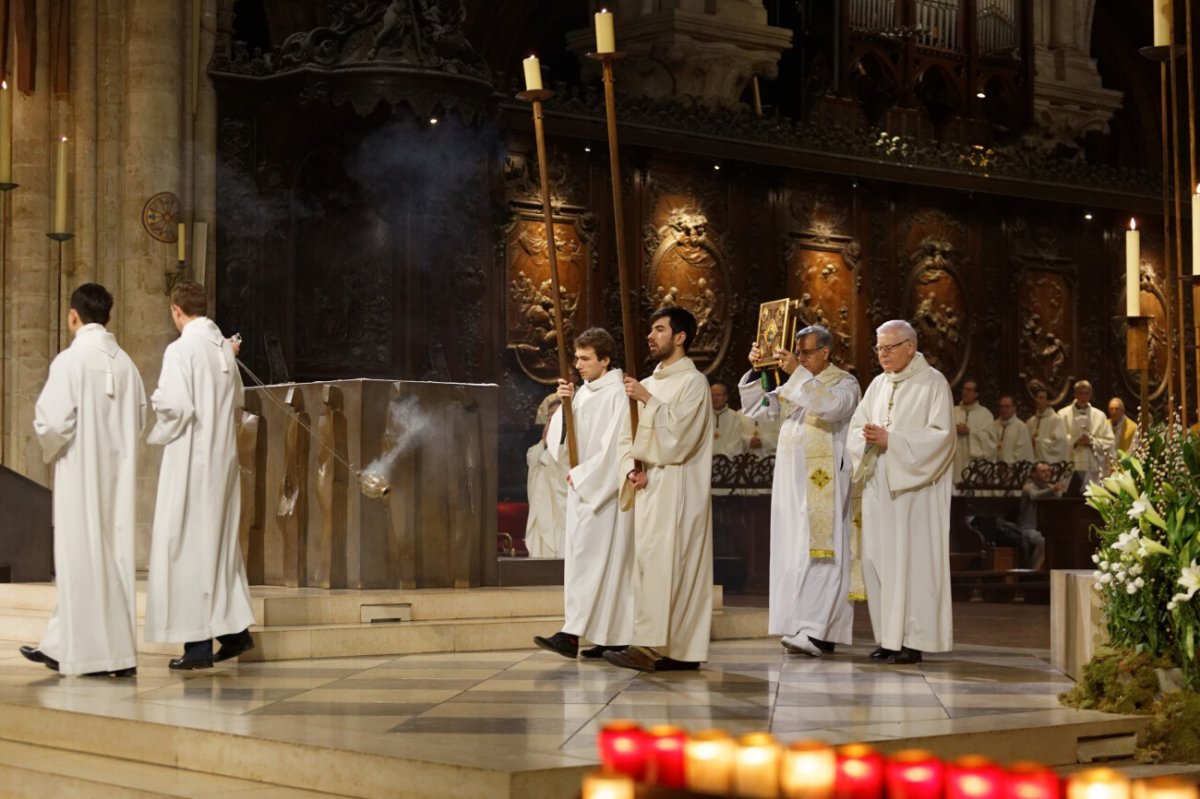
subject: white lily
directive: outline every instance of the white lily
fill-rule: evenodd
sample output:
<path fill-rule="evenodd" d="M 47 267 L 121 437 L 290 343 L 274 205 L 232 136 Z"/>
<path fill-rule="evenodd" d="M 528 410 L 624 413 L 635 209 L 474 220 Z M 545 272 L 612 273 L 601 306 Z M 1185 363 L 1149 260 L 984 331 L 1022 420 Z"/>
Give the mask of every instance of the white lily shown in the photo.
<path fill-rule="evenodd" d="M 1139 492 L 1133 479 L 1129 472 L 1121 471 L 1114 474 L 1112 479 L 1116 481 L 1120 489 L 1124 491 L 1130 496 L 1137 496 Z"/>
<path fill-rule="evenodd" d="M 1154 508 L 1146 494 L 1142 493 L 1133 503 L 1127 513 L 1130 518 L 1135 519 L 1141 519 L 1143 516 L 1150 523 L 1163 529 L 1166 529 L 1166 523 Z"/>
<path fill-rule="evenodd" d="M 1165 555 L 1170 555 L 1171 551 L 1158 542 L 1151 538 L 1147 537 L 1140 540 L 1141 546 L 1145 551 L 1145 555 L 1139 549 L 1139 557 L 1145 557 L 1146 554 Z"/>
<path fill-rule="evenodd" d="M 1116 497 L 1104 488 L 1100 483 L 1094 482 L 1090 482 L 1086 487 L 1084 491 L 1084 495 L 1093 506 L 1107 505 L 1114 501 Z"/>
<path fill-rule="evenodd" d="M 1180 601 L 1190 601 L 1195 594 L 1200 590 L 1200 565 L 1194 560 L 1191 565 L 1182 569 L 1181 574 L 1177 582 L 1181 586 L 1186 589 L 1186 593 L 1176 595 L 1175 600 Z"/>

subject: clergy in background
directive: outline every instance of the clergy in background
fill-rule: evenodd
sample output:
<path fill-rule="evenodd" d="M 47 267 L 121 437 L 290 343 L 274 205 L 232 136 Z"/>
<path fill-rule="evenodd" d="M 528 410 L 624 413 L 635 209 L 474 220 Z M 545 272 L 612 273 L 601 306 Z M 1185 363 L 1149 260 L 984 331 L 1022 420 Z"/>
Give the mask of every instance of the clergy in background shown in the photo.
<path fill-rule="evenodd" d="M 564 566 L 564 595 L 565 617 L 561 630 L 548 638 L 536 636 L 533 641 L 542 648 L 569 657 L 601 658 L 606 651 L 623 649 L 631 641 L 634 609 L 632 591 L 633 549 L 632 513 L 619 508 L 619 492 L 624 479 L 620 464 L 630 445 L 629 400 L 625 394 L 621 369 L 609 369 L 616 347 L 612 335 L 602 328 L 590 328 L 577 337 L 575 343 L 575 368 L 584 382 L 577 392 L 569 381 L 559 380 L 558 394 L 571 405 L 579 461 L 563 478 L 567 488 Z M 552 417 L 548 439 L 554 442 L 562 440 L 563 418 L 561 410 Z M 567 462 L 566 447 L 553 447 L 553 457 Z M 579 653 L 580 639 L 594 644 Z"/>
<path fill-rule="evenodd" d="M 1128 453 L 1132 451 L 1136 440 L 1137 424 L 1127 417 L 1123 400 L 1118 397 L 1112 397 L 1107 406 L 1108 416 L 1114 439 L 1114 446 L 1117 451 Z"/>
<path fill-rule="evenodd" d="M 1009 464 L 1034 461 L 1033 441 L 1028 427 L 1017 418 L 1015 398 L 1010 394 L 1003 394 L 998 401 L 998 415 L 994 423 L 994 436 L 997 447 L 995 461 Z"/>
<path fill-rule="evenodd" d="M 543 401 L 538 413 L 539 423 L 543 425 L 540 440 L 527 451 L 527 492 L 528 514 L 524 540 L 530 558 L 561 558 L 565 547 L 565 510 L 567 498 L 566 474 L 569 467 L 565 459 L 552 458 L 547 442 L 550 416 L 560 407 L 561 399 L 552 394 L 554 402 Z M 546 416 L 542 418 L 542 408 L 546 408 Z"/>
<path fill-rule="evenodd" d="M 1109 461 L 1113 454 L 1114 441 L 1112 428 L 1104 412 L 1090 405 L 1092 386 L 1087 380 L 1078 380 L 1074 385 L 1074 402 L 1057 412 L 1066 430 L 1070 454 L 1068 459 L 1073 461 L 1074 471 L 1082 481 L 1082 485 L 1097 479 L 1107 472 Z"/>
<path fill-rule="evenodd" d="M 640 401 L 639 421 L 630 456 L 623 463 L 622 507 L 634 506 L 635 558 L 633 585 L 635 616 L 632 645 L 624 650 L 604 652 L 605 659 L 617 666 L 645 671 L 696 669 L 707 658 L 712 612 L 712 533 L 711 488 L 713 416 L 709 383 L 686 353 L 698 330 L 695 318 L 686 308 L 670 307 L 654 311 L 648 342 L 650 354 L 657 364 L 652 375 L 641 382 L 628 375 L 623 379 L 626 395 Z"/>
<path fill-rule="evenodd" d="M 917 333 L 907 321 L 891 320 L 878 327 L 875 350 L 884 372 L 873 380 L 851 419 L 848 443 L 856 480 L 862 481 L 863 573 L 876 648 L 870 657 L 897 664 L 920 663 L 924 651 L 949 651 L 952 647 L 952 628 L 949 544 L 950 511 L 956 428 L 952 393 L 946 380 L 918 350 Z"/>
<path fill-rule="evenodd" d="M 996 451 L 996 443 L 993 428 L 994 419 L 992 413 L 978 402 L 977 382 L 971 378 L 963 381 L 960 392 L 960 403 L 953 408 L 956 425 L 956 446 L 954 454 L 954 463 L 953 482 L 957 484 L 962 481 L 965 472 L 971 460 L 978 459 L 994 460 Z"/>
<path fill-rule="evenodd" d="M 742 411 L 731 408 L 728 404 L 728 388 L 724 383 L 714 382 L 710 388 L 714 422 L 713 456 L 723 455 L 731 459 L 748 451 L 752 425 Z"/>
<path fill-rule="evenodd" d="M 39 647 L 21 646 L 21 654 L 65 675 L 135 676 L 137 650 L 134 546 L 138 449 L 147 411 L 142 378 L 132 361 L 106 329 L 114 299 L 103 286 L 89 282 L 72 292 L 67 322 L 74 340 L 51 362 L 48 379 L 35 405 L 34 430 L 47 463 L 54 463 L 53 518 L 57 603 Z"/>
<path fill-rule="evenodd" d="M 145 619 L 145 639 L 151 642 L 185 644 L 183 657 L 168 662 L 171 669 L 211 668 L 214 662 L 236 657 L 254 646 L 248 627 L 254 623 L 246 574 L 238 542 L 240 492 L 235 423 L 243 406 L 243 388 L 232 346 L 208 317 L 204 287 L 192 281 L 181 281 L 170 291 L 171 316 L 181 336 L 166 348 L 159 383 L 150 400 L 157 419 L 148 443 L 163 446 L 151 547 Z M 212 642 L 214 635 L 223 644 L 214 657 Z"/>
<path fill-rule="evenodd" d="M 787 652 L 815 656 L 833 652 L 837 643 L 852 644 L 853 610 L 851 603 L 851 537 L 854 533 L 850 465 L 845 451 L 848 425 L 861 396 L 856 378 L 830 363 L 832 336 L 825 327 L 813 325 L 799 331 L 795 353 L 779 350 L 775 354 L 788 378 L 778 388 L 765 393 L 755 370 L 748 371 L 739 385 L 743 408 L 748 417 L 783 418 L 775 464 L 771 502 L 771 544 L 769 608 L 769 634 L 779 635 Z M 752 365 L 759 363 L 763 355 L 755 341 L 748 356 Z"/>
<path fill-rule="evenodd" d="M 1034 391 L 1035 413 L 1025 422 L 1033 439 L 1034 451 L 1034 458 L 1052 464 L 1056 464 L 1069 460 L 1069 449 L 1066 426 L 1053 408 L 1049 394 L 1045 388 L 1037 387 Z"/>

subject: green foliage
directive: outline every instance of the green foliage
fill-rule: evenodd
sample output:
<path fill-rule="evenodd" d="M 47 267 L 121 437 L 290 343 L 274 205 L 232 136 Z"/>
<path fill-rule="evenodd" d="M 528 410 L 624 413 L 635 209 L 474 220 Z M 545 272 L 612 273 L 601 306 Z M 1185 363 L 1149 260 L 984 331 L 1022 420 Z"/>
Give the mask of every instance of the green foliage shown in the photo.
<path fill-rule="evenodd" d="M 1101 647 L 1085 667 L 1082 677 L 1075 687 L 1059 696 L 1060 702 L 1067 706 L 1115 713 L 1144 715 L 1152 712 L 1158 689 L 1158 683 L 1155 668 L 1169 665 L 1165 658 L 1154 659 L 1149 653 L 1125 649 L 1119 651 Z"/>
<path fill-rule="evenodd" d="M 1178 691 L 1163 695 L 1155 704 L 1153 711 L 1154 715 L 1146 729 L 1142 746 L 1138 752 L 1139 760 L 1150 762 L 1200 763 L 1200 694 L 1193 691 Z"/>

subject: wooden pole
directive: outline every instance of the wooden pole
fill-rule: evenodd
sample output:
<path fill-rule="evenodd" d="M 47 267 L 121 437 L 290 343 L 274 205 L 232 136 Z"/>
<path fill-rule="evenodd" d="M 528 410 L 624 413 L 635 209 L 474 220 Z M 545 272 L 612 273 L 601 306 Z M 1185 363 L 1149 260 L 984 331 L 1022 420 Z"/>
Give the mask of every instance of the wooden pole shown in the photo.
<path fill-rule="evenodd" d="M 1171 119 L 1173 210 L 1174 238 L 1172 251 L 1174 256 L 1168 269 L 1168 279 L 1166 283 L 1174 291 L 1177 301 L 1176 315 L 1178 334 L 1178 376 L 1180 392 L 1180 417 L 1184 431 L 1188 428 L 1189 411 L 1188 394 L 1188 382 L 1186 376 L 1186 341 L 1187 331 L 1182 280 L 1184 269 L 1182 230 L 1182 197 L 1181 192 L 1182 170 L 1182 157 L 1179 151 L 1180 138 L 1178 96 L 1178 56 L 1182 55 L 1172 43 L 1169 62 L 1170 115 Z M 1164 173 L 1168 167 L 1164 162 Z"/>
<path fill-rule="evenodd" d="M 561 286 L 558 269 L 556 245 L 553 226 L 553 214 L 549 187 L 547 157 L 545 144 L 542 101 L 554 95 L 551 90 L 530 90 L 519 93 L 518 98 L 531 101 L 532 105 L 542 201 L 546 232 L 546 249 L 550 272 L 560 379 L 569 381 L 570 377 L 561 300 Z M 578 466 L 578 455 L 573 423 L 571 402 L 563 402 L 561 406 L 571 468 Z"/>
<path fill-rule="evenodd" d="M 610 177 L 613 200 L 616 256 L 618 271 L 624 346 L 625 374 L 636 378 L 636 321 L 632 307 L 633 282 L 628 267 L 623 208 L 616 118 L 613 61 L 621 55 L 615 52 L 589 55 L 601 61 L 605 100 L 610 168 Z M 629 398 L 631 436 L 636 437 L 638 422 L 638 405 L 636 400 Z"/>
<path fill-rule="evenodd" d="M 1193 39 L 1193 2 L 1185 2 L 1185 41 L 1187 68 L 1187 88 L 1186 95 L 1189 138 L 1190 167 L 1189 194 L 1195 190 L 1200 181 L 1200 176 L 1197 171 L 1197 162 L 1195 76 L 1195 68 L 1194 52 L 1198 42 Z M 1192 302 L 1194 345 L 1197 415 L 1197 423 L 1200 423 L 1200 283 L 1193 283 Z M 1200 273 L 1200 264 L 1192 263 L 1191 270 L 1192 274 Z M 1191 252 L 1196 253 L 1200 248 L 1194 240 Z M 1200 202 L 1200 198 L 1192 194 L 1192 203 Z"/>
<path fill-rule="evenodd" d="M 1164 286 L 1173 287 L 1172 263 L 1171 206 L 1171 168 L 1170 113 L 1171 99 L 1169 95 L 1169 68 L 1165 60 L 1160 66 L 1161 134 L 1163 190 L 1163 212 Z M 1167 393 L 1167 408 L 1165 417 L 1168 421 L 1168 436 L 1171 436 L 1169 422 L 1175 408 L 1174 377 L 1174 331 L 1172 307 L 1172 297 L 1164 297 L 1164 319 L 1167 332 L 1165 374 Z"/>

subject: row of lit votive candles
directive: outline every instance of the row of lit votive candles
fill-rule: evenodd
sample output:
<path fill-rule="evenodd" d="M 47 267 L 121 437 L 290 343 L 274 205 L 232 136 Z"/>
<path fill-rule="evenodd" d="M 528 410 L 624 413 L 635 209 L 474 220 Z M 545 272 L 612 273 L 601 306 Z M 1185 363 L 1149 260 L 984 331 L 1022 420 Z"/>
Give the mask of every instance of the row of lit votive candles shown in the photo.
<path fill-rule="evenodd" d="M 945 763 L 927 750 L 907 750 L 885 757 L 868 745 L 852 744 L 835 748 L 819 741 L 801 740 L 782 747 L 767 733 L 752 733 L 736 739 L 721 731 L 711 730 L 689 735 L 678 727 L 662 725 L 644 729 L 631 722 L 607 724 L 598 740 L 603 769 L 584 778 L 583 799 L 633 799 L 637 782 L 702 794 L 777 799 L 891 799 L 1061 799 L 1064 784 L 1053 771 L 1037 763 L 1017 763 L 1004 768 L 981 756 L 969 756 Z M 1122 773 L 1109 769 L 1088 769 L 1065 781 L 1065 799 L 1200 799 L 1195 784 L 1169 779 L 1132 783 Z"/>

